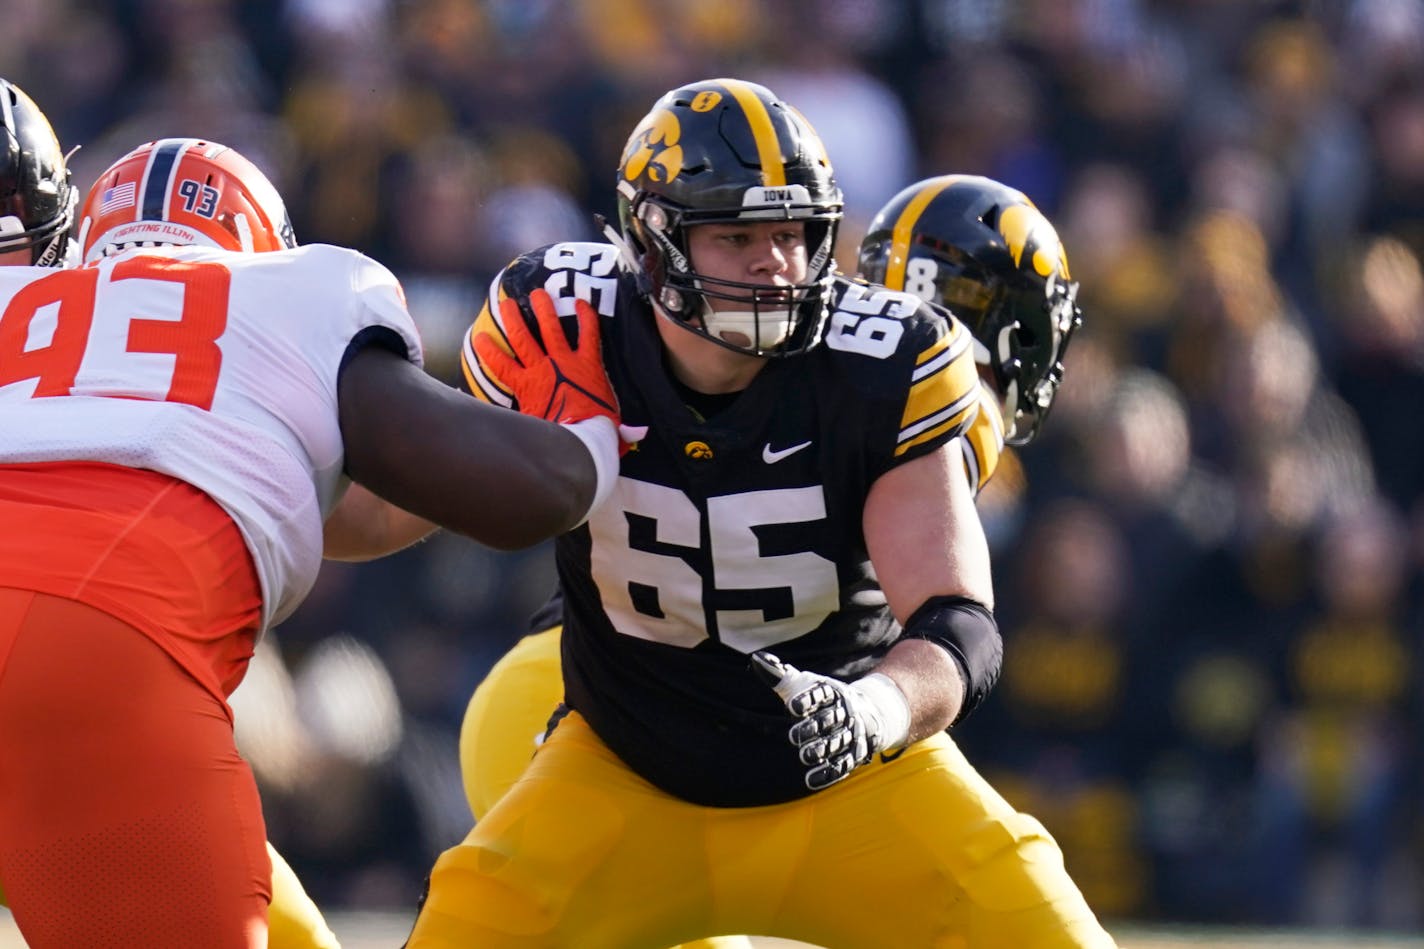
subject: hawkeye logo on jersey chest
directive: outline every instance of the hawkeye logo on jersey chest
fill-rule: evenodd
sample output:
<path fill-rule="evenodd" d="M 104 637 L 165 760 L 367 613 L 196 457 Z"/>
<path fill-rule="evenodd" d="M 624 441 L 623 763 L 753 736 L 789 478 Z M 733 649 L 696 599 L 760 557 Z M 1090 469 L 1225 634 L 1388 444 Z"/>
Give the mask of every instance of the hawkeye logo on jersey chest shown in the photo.
<path fill-rule="evenodd" d="M 684 451 L 687 457 L 697 460 L 711 460 L 714 456 L 713 450 L 707 443 L 694 440 L 685 444 Z"/>

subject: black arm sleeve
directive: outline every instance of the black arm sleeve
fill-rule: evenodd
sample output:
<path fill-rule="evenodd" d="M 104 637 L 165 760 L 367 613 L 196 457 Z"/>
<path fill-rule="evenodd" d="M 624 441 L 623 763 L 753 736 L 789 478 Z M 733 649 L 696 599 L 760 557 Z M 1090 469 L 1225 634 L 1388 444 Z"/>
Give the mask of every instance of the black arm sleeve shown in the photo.
<path fill-rule="evenodd" d="M 958 664 L 965 683 L 965 700 L 952 725 L 962 720 L 980 704 L 998 680 L 1002 663 L 1002 638 L 992 613 L 981 603 L 964 596 L 940 596 L 930 598 L 913 613 L 905 624 L 905 636 L 933 642 L 945 649 Z"/>

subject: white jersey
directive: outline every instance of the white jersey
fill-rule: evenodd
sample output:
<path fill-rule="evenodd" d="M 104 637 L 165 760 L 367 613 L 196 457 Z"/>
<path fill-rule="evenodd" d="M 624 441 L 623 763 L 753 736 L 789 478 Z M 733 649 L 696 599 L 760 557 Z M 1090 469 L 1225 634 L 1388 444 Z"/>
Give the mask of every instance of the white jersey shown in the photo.
<path fill-rule="evenodd" d="M 347 486 L 337 401 L 338 373 L 350 341 L 367 327 L 385 327 L 399 335 L 412 362 L 422 364 L 420 341 L 396 279 L 384 266 L 354 251 L 321 244 L 286 251 L 248 255 L 200 247 L 143 248 L 73 271 L 0 266 L 0 462 L 96 461 L 163 472 L 205 491 L 232 516 L 245 537 L 263 587 L 263 629 L 287 617 L 309 592 L 321 564 L 323 522 Z"/>

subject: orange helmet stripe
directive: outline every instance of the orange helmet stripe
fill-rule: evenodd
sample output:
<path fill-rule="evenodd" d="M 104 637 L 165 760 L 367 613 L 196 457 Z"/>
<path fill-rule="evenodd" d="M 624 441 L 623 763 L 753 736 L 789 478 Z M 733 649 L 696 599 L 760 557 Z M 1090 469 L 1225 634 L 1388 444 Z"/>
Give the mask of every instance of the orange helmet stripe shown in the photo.
<path fill-rule="evenodd" d="M 764 186 L 781 186 L 786 184 L 786 175 L 777 134 L 765 105 L 757 94 L 744 81 L 733 79 L 717 80 L 735 98 L 749 122 L 757 148 Z"/>
<path fill-rule="evenodd" d="M 892 289 L 903 289 L 905 284 L 905 272 L 909 255 L 909 246 L 914 227 L 926 208 L 938 194 L 954 182 L 956 176 L 945 176 L 932 180 L 915 195 L 895 222 L 892 229 L 892 243 L 884 283 Z"/>

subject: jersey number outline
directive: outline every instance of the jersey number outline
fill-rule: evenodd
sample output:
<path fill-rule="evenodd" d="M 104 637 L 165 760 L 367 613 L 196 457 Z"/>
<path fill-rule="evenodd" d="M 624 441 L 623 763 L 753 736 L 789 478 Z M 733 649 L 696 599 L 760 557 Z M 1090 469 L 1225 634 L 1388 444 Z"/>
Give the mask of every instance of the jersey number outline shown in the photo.
<path fill-rule="evenodd" d="M 154 319 L 112 307 L 100 314 L 102 269 L 93 267 L 59 271 L 25 285 L 9 300 L 0 316 L 0 387 L 35 379 L 34 398 L 79 394 L 187 403 L 205 410 L 211 409 L 222 364 L 222 352 L 217 342 L 227 327 L 230 271 L 218 263 L 179 261 L 157 256 L 136 256 L 115 263 L 104 284 L 134 279 L 161 281 L 181 286 L 182 302 L 177 319 Z M 121 353 L 171 355 L 171 372 L 133 365 L 130 372 L 115 373 L 119 353 L 106 350 L 95 356 L 97 337 L 122 334 Z M 103 384 L 75 389 L 80 372 L 91 368 L 107 377 Z M 105 361 L 105 365 L 86 366 L 86 359 Z"/>
<path fill-rule="evenodd" d="M 764 556 L 756 531 L 758 527 L 825 520 L 826 508 L 822 486 L 757 491 L 708 498 L 705 544 L 700 510 L 682 491 L 621 476 L 611 497 L 589 519 L 591 572 L 611 624 L 623 635 L 690 649 L 709 638 L 704 592 L 759 592 L 793 606 L 790 615 L 768 620 L 765 608 L 716 610 L 719 641 L 746 654 L 798 637 L 816 628 L 839 606 L 840 586 L 836 564 L 811 550 Z M 710 555 L 712 575 L 707 581 L 676 552 L 678 548 L 693 552 L 705 549 Z M 634 588 L 641 588 L 643 601 L 655 603 L 660 616 L 634 605 Z M 634 518 L 651 523 L 652 530 L 634 530 Z"/>
<path fill-rule="evenodd" d="M 543 265 L 550 273 L 543 287 L 554 301 L 556 312 L 561 316 L 575 315 L 575 301 L 581 299 L 593 305 L 598 313 L 605 316 L 614 316 L 618 282 L 616 271 L 619 251 L 611 245 L 575 242 L 566 242 L 553 245 L 544 252 Z M 565 292 L 570 284 L 572 274 L 572 295 Z"/>
<path fill-rule="evenodd" d="M 908 293 L 877 287 L 872 288 L 851 282 L 847 287 L 829 321 L 825 338 L 826 345 L 832 349 L 858 353 L 883 360 L 894 354 L 905 331 L 904 320 L 916 313 L 922 304 L 920 299 Z"/>

